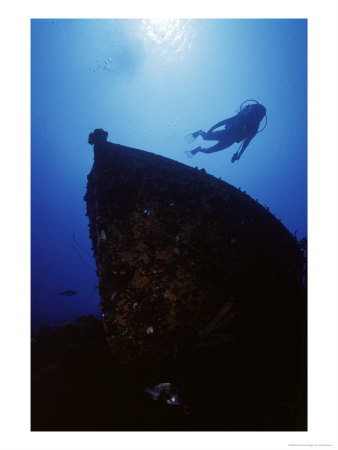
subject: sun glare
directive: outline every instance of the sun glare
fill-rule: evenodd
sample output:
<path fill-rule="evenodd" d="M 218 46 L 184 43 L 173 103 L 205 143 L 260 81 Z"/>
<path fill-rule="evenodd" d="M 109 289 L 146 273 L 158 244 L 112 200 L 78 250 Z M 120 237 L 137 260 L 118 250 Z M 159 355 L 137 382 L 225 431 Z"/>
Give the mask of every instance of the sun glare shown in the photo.
<path fill-rule="evenodd" d="M 159 44 L 177 40 L 180 32 L 180 19 L 151 19 L 147 20 L 142 20 L 142 27 L 145 32 L 146 36 L 150 39 Z"/>
<path fill-rule="evenodd" d="M 152 43 L 166 56 L 181 55 L 192 47 L 193 33 L 191 21 L 184 19 L 143 19 L 141 26 L 141 34 L 142 38 L 145 42 Z"/>

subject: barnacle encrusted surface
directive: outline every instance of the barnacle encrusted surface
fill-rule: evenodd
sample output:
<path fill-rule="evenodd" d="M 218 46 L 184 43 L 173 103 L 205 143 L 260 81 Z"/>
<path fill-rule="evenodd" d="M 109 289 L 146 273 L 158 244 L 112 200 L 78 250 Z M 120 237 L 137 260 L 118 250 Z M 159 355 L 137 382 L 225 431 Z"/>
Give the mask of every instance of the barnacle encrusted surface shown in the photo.
<path fill-rule="evenodd" d="M 94 148 L 94 165 L 88 177 L 86 199 L 90 230 L 99 281 L 100 303 L 107 340 L 113 353 L 124 367 L 145 370 L 181 348 L 212 344 L 212 331 L 217 328 L 237 336 L 248 336 L 253 333 L 270 334 L 282 329 L 286 331 L 292 328 L 300 300 L 303 262 L 302 253 L 294 236 L 265 208 L 245 193 L 205 172 L 157 155 L 93 138 Z"/>

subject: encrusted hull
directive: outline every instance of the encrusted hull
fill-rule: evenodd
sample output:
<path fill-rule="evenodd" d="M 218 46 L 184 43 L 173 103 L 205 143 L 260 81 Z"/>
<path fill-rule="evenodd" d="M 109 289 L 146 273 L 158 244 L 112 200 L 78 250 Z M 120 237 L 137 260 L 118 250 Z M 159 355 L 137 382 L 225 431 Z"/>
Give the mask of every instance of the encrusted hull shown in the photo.
<path fill-rule="evenodd" d="M 99 281 L 102 313 L 107 340 L 114 355 L 123 366 L 138 371 L 149 370 L 182 349 L 196 349 L 212 345 L 222 345 L 237 339 L 244 339 L 257 334 L 272 336 L 279 331 L 293 333 L 302 298 L 303 256 L 296 239 L 287 230 L 267 209 L 238 189 L 206 173 L 160 156 L 99 140 L 94 142 L 94 165 L 88 177 L 86 198 L 90 230 Z"/>

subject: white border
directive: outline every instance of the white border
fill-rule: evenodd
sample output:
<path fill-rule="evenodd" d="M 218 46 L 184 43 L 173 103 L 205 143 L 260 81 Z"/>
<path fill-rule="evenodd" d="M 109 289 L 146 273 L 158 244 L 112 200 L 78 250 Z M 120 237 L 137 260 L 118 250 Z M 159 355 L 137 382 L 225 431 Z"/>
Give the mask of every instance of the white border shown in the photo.
<path fill-rule="evenodd" d="M 2 59 L 1 78 L 3 116 L 2 120 L 1 223 L 3 274 L 2 298 L 1 345 L 0 447 L 6 450 L 110 449 L 115 448 L 168 449 L 172 447 L 202 449 L 285 449 L 290 444 L 311 446 L 328 444 L 337 447 L 337 324 L 337 212 L 338 176 L 336 132 L 337 128 L 337 73 L 338 13 L 336 1 L 323 0 L 319 2 L 288 0 L 281 2 L 247 0 L 195 2 L 187 1 L 130 1 L 118 2 L 97 0 L 89 3 L 59 0 L 53 3 L 42 1 L 7 2 L 1 6 L 1 25 Z M 310 329 L 309 352 L 309 431 L 305 433 L 36 433 L 30 432 L 29 411 L 29 283 L 29 232 L 30 134 L 29 130 L 30 80 L 30 19 L 39 17 L 96 18 L 113 17 L 258 18 L 307 18 L 309 27 L 309 286 L 309 323 Z"/>

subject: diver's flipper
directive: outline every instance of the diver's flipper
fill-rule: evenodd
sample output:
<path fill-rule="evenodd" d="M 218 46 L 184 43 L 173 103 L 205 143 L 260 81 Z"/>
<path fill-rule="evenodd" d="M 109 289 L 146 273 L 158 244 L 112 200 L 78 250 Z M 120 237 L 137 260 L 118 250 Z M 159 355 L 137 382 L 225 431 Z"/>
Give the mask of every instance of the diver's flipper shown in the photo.
<path fill-rule="evenodd" d="M 193 151 L 185 151 L 184 153 L 189 157 L 187 158 L 192 158 L 194 155 L 195 154 L 191 152 Z"/>
<path fill-rule="evenodd" d="M 184 138 L 187 143 L 192 143 L 200 134 L 202 130 L 199 130 L 193 133 L 191 133 L 185 136 Z"/>
<path fill-rule="evenodd" d="M 193 133 L 192 133 L 190 134 L 189 134 L 184 137 L 185 141 L 189 144 L 193 142 L 196 139 L 193 137 Z"/>

